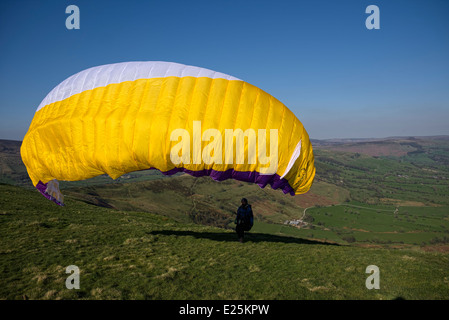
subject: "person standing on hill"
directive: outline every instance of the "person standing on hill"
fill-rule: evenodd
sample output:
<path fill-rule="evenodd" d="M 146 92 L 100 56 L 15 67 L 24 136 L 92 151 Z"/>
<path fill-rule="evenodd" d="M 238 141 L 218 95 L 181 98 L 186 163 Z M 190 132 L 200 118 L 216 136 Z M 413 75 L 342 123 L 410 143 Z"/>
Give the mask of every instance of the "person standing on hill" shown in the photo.
<path fill-rule="evenodd" d="M 235 221 L 236 225 L 236 231 L 238 236 L 239 242 L 243 242 L 244 234 L 245 231 L 249 231 L 252 228 L 253 224 L 253 214 L 252 210 L 251 205 L 249 205 L 247 200 L 248 199 L 244 198 L 241 201 L 241 205 L 238 209 L 237 212 L 237 216 Z"/>

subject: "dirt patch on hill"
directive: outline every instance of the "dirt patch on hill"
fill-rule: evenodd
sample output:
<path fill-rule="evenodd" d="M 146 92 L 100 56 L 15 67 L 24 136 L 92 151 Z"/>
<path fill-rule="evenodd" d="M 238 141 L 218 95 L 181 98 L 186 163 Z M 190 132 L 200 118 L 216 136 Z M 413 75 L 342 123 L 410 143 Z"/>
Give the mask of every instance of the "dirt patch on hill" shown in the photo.
<path fill-rule="evenodd" d="M 305 208 L 314 206 L 318 205 L 323 206 L 328 206 L 334 204 L 338 204 L 338 202 L 328 197 L 321 195 L 316 194 L 309 191 L 308 193 L 297 195 L 294 198 L 294 203 L 300 207 Z"/>
<path fill-rule="evenodd" d="M 367 232 L 371 232 L 373 231 L 369 231 L 364 229 L 360 229 L 345 227 L 342 228 L 344 229 L 354 231 L 364 232 L 369 233 Z"/>
<path fill-rule="evenodd" d="M 273 205 L 271 201 L 265 200 L 254 200 L 252 204 L 253 207 L 258 208 L 257 210 L 259 214 L 260 214 L 263 216 L 270 216 L 279 211 L 279 209 L 277 206 Z"/>
<path fill-rule="evenodd" d="M 436 252 L 445 253 L 449 253 L 449 245 L 431 245 L 427 246 L 423 246 L 422 249 L 427 252 Z"/>
<path fill-rule="evenodd" d="M 394 156 L 398 157 L 407 155 L 407 153 L 416 150 L 416 149 L 409 146 L 403 146 L 397 143 L 381 142 L 366 142 L 368 143 L 347 144 L 343 145 L 329 146 L 324 147 L 323 149 L 331 150 L 336 151 L 356 153 L 363 154 L 371 156 Z"/>
<path fill-rule="evenodd" d="M 405 206 L 420 207 L 429 206 L 422 202 L 404 200 L 387 198 L 380 198 L 379 200 L 384 204 L 389 204 L 397 206 Z"/>

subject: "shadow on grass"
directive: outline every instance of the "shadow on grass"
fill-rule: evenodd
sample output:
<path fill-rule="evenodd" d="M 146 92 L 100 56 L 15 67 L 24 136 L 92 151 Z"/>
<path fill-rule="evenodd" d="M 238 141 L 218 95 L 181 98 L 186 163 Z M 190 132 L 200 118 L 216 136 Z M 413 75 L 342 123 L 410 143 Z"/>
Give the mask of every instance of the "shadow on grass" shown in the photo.
<path fill-rule="evenodd" d="M 207 239 L 215 241 L 220 241 L 237 242 L 238 240 L 236 233 L 230 232 L 201 232 L 187 231 L 165 230 L 160 230 L 156 231 L 152 231 L 147 233 L 152 235 L 181 236 L 190 236 L 194 237 L 198 239 Z M 340 246 L 336 243 L 323 242 L 299 238 L 294 237 L 282 236 L 260 233 L 245 233 L 244 242 L 274 242 L 285 243 L 308 244 L 331 245 Z"/>

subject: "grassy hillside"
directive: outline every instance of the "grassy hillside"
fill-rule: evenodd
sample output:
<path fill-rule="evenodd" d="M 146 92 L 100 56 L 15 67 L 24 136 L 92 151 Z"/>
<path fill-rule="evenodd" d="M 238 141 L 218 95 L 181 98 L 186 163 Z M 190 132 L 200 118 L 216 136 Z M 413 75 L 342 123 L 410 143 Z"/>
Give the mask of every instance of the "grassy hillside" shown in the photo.
<path fill-rule="evenodd" d="M 180 223 L 166 217 L 145 212 L 123 211 L 99 207 L 69 198 L 65 207 L 58 207 L 34 191 L 8 185 L 0 185 L 0 290 L 0 299 L 397 299 L 447 299 L 449 295 L 448 255 L 443 253 L 358 247 L 350 245 L 336 245 L 290 236 L 283 236 L 252 232 L 242 245 L 232 231 L 190 223 Z M 65 267 L 76 264 L 80 269 L 80 290 L 65 289 Z M 380 290 L 369 290 L 365 287 L 366 267 L 374 264 L 380 268 Z"/>
<path fill-rule="evenodd" d="M 65 207 L 59 207 L 42 197 L 32 186 L 19 154 L 20 142 L 0 140 L 0 299 L 348 299 L 447 299 L 449 295 L 449 141 L 446 136 L 425 138 L 394 138 L 390 139 L 313 141 L 317 172 L 313 187 L 308 193 L 293 197 L 269 188 L 261 189 L 257 185 L 231 180 L 216 182 L 207 177 L 196 178 L 183 174 L 167 177 L 153 170 L 129 173 L 114 181 L 105 175 L 84 181 L 60 183 L 67 202 Z M 242 197 L 248 198 L 256 214 L 256 222 L 243 245 L 237 242 L 233 228 L 234 213 Z M 81 270 L 81 290 L 65 289 L 65 267 L 76 264 Z M 381 290 L 368 290 L 365 286 L 367 265 L 378 265 L 381 273 Z"/>
<path fill-rule="evenodd" d="M 83 199 L 87 202 L 100 204 L 113 207 L 122 210 L 133 210 L 157 213 L 170 217 L 183 222 L 194 222 L 222 227 L 226 227 L 234 218 L 236 210 L 242 197 L 246 197 L 254 207 L 254 211 L 257 220 L 275 223 L 282 223 L 287 219 L 299 218 L 303 214 L 303 209 L 308 203 L 300 197 L 293 197 L 286 195 L 281 191 L 268 188 L 262 189 L 253 184 L 231 180 L 219 182 L 214 181 L 208 177 L 195 178 L 189 175 L 185 174 L 179 176 L 169 177 L 164 179 L 127 183 L 117 183 L 84 187 L 71 187 L 64 190 L 66 196 L 78 199 Z M 333 194 L 328 197 L 322 196 L 331 203 L 339 203 L 339 196 Z M 325 183 L 317 183 L 314 188 L 320 188 L 325 189 Z"/>

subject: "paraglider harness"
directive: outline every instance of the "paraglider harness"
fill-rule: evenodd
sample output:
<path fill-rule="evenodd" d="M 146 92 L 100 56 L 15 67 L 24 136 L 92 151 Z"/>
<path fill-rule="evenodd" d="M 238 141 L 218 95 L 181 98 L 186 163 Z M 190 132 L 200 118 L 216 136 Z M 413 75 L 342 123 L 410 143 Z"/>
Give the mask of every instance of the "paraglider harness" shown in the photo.
<path fill-rule="evenodd" d="M 236 225 L 238 226 L 242 225 L 244 231 L 248 231 L 252 228 L 254 220 L 251 205 L 247 204 L 247 206 L 246 207 L 240 206 L 238 209 L 237 213 L 237 217 L 235 221 Z"/>

